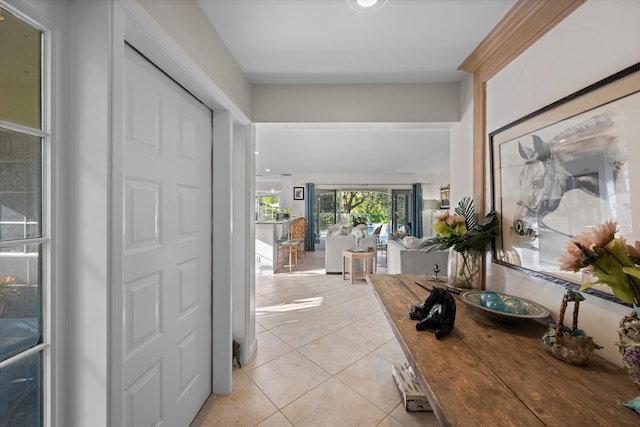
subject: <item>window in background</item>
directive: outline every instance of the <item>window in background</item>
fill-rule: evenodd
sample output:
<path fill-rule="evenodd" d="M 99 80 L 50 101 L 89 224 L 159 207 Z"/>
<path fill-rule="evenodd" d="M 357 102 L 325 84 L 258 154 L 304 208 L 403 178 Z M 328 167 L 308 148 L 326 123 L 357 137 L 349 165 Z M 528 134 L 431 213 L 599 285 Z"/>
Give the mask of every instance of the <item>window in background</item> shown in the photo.
<path fill-rule="evenodd" d="M 257 216 L 256 220 L 261 222 L 268 221 L 275 221 L 277 213 L 280 212 L 280 196 L 276 193 L 268 193 L 266 194 L 258 194 L 256 197 L 256 210 Z"/>

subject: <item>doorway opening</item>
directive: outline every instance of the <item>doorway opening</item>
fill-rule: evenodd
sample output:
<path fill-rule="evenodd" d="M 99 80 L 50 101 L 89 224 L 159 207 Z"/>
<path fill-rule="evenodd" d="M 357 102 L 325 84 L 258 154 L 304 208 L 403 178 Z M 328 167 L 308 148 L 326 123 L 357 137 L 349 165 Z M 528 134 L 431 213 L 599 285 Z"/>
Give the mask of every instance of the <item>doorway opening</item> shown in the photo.
<path fill-rule="evenodd" d="M 344 189 L 320 189 L 315 191 L 316 198 L 314 206 L 314 220 L 315 250 L 325 250 L 327 230 L 335 225 L 350 227 L 360 224 L 366 224 L 370 235 L 381 225 L 380 239 L 381 243 L 386 243 L 389 234 L 391 213 L 390 196 L 389 192 L 378 190 Z"/>

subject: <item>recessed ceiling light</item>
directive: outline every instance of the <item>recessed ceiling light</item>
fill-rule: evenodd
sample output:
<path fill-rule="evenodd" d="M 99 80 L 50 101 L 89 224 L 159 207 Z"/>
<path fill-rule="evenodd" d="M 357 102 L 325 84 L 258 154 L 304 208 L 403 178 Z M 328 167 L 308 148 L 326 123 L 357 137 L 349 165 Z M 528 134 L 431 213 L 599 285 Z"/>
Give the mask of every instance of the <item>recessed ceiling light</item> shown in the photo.
<path fill-rule="evenodd" d="M 267 172 L 271 172 L 271 169 L 268 168 L 264 170 Z"/>
<path fill-rule="evenodd" d="M 379 10 L 381 8 L 385 5 L 387 0 L 347 0 L 347 2 L 352 9 L 358 12 L 370 12 L 375 10 Z"/>
<path fill-rule="evenodd" d="M 259 151 L 255 151 L 254 153 L 255 155 L 259 155 L 261 153 Z"/>
<path fill-rule="evenodd" d="M 377 0 L 357 0 L 357 2 L 361 7 L 365 7 L 366 8 L 374 6 L 377 2 Z"/>

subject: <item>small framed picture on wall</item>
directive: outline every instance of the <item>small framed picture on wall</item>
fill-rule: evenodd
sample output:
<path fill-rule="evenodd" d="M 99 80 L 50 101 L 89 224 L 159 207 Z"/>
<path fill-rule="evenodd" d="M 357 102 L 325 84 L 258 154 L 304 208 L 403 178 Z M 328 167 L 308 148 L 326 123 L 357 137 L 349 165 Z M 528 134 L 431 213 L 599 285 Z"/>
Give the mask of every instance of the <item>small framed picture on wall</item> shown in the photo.
<path fill-rule="evenodd" d="M 440 192 L 440 208 L 442 209 L 446 209 L 450 208 L 450 186 L 446 186 L 448 187 L 441 187 Z"/>
<path fill-rule="evenodd" d="M 304 187 L 293 187 L 293 199 L 296 200 L 304 200 Z"/>

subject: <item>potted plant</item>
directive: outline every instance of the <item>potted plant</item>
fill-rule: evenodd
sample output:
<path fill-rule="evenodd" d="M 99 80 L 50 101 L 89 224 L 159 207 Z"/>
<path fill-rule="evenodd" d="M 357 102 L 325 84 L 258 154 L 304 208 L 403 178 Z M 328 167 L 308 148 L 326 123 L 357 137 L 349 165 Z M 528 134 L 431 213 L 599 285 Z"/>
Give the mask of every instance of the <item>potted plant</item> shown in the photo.
<path fill-rule="evenodd" d="M 482 253 L 489 242 L 499 234 L 499 224 L 494 210 L 490 212 L 478 223 L 478 216 L 471 198 L 465 197 L 459 203 L 452 215 L 448 210 L 436 215 L 436 222 L 431 226 L 437 235 L 427 240 L 420 246 L 420 250 L 431 251 L 449 249 L 448 276 L 447 286 L 450 290 L 458 292 L 464 290 L 478 289 L 481 287 L 480 266 Z"/>

